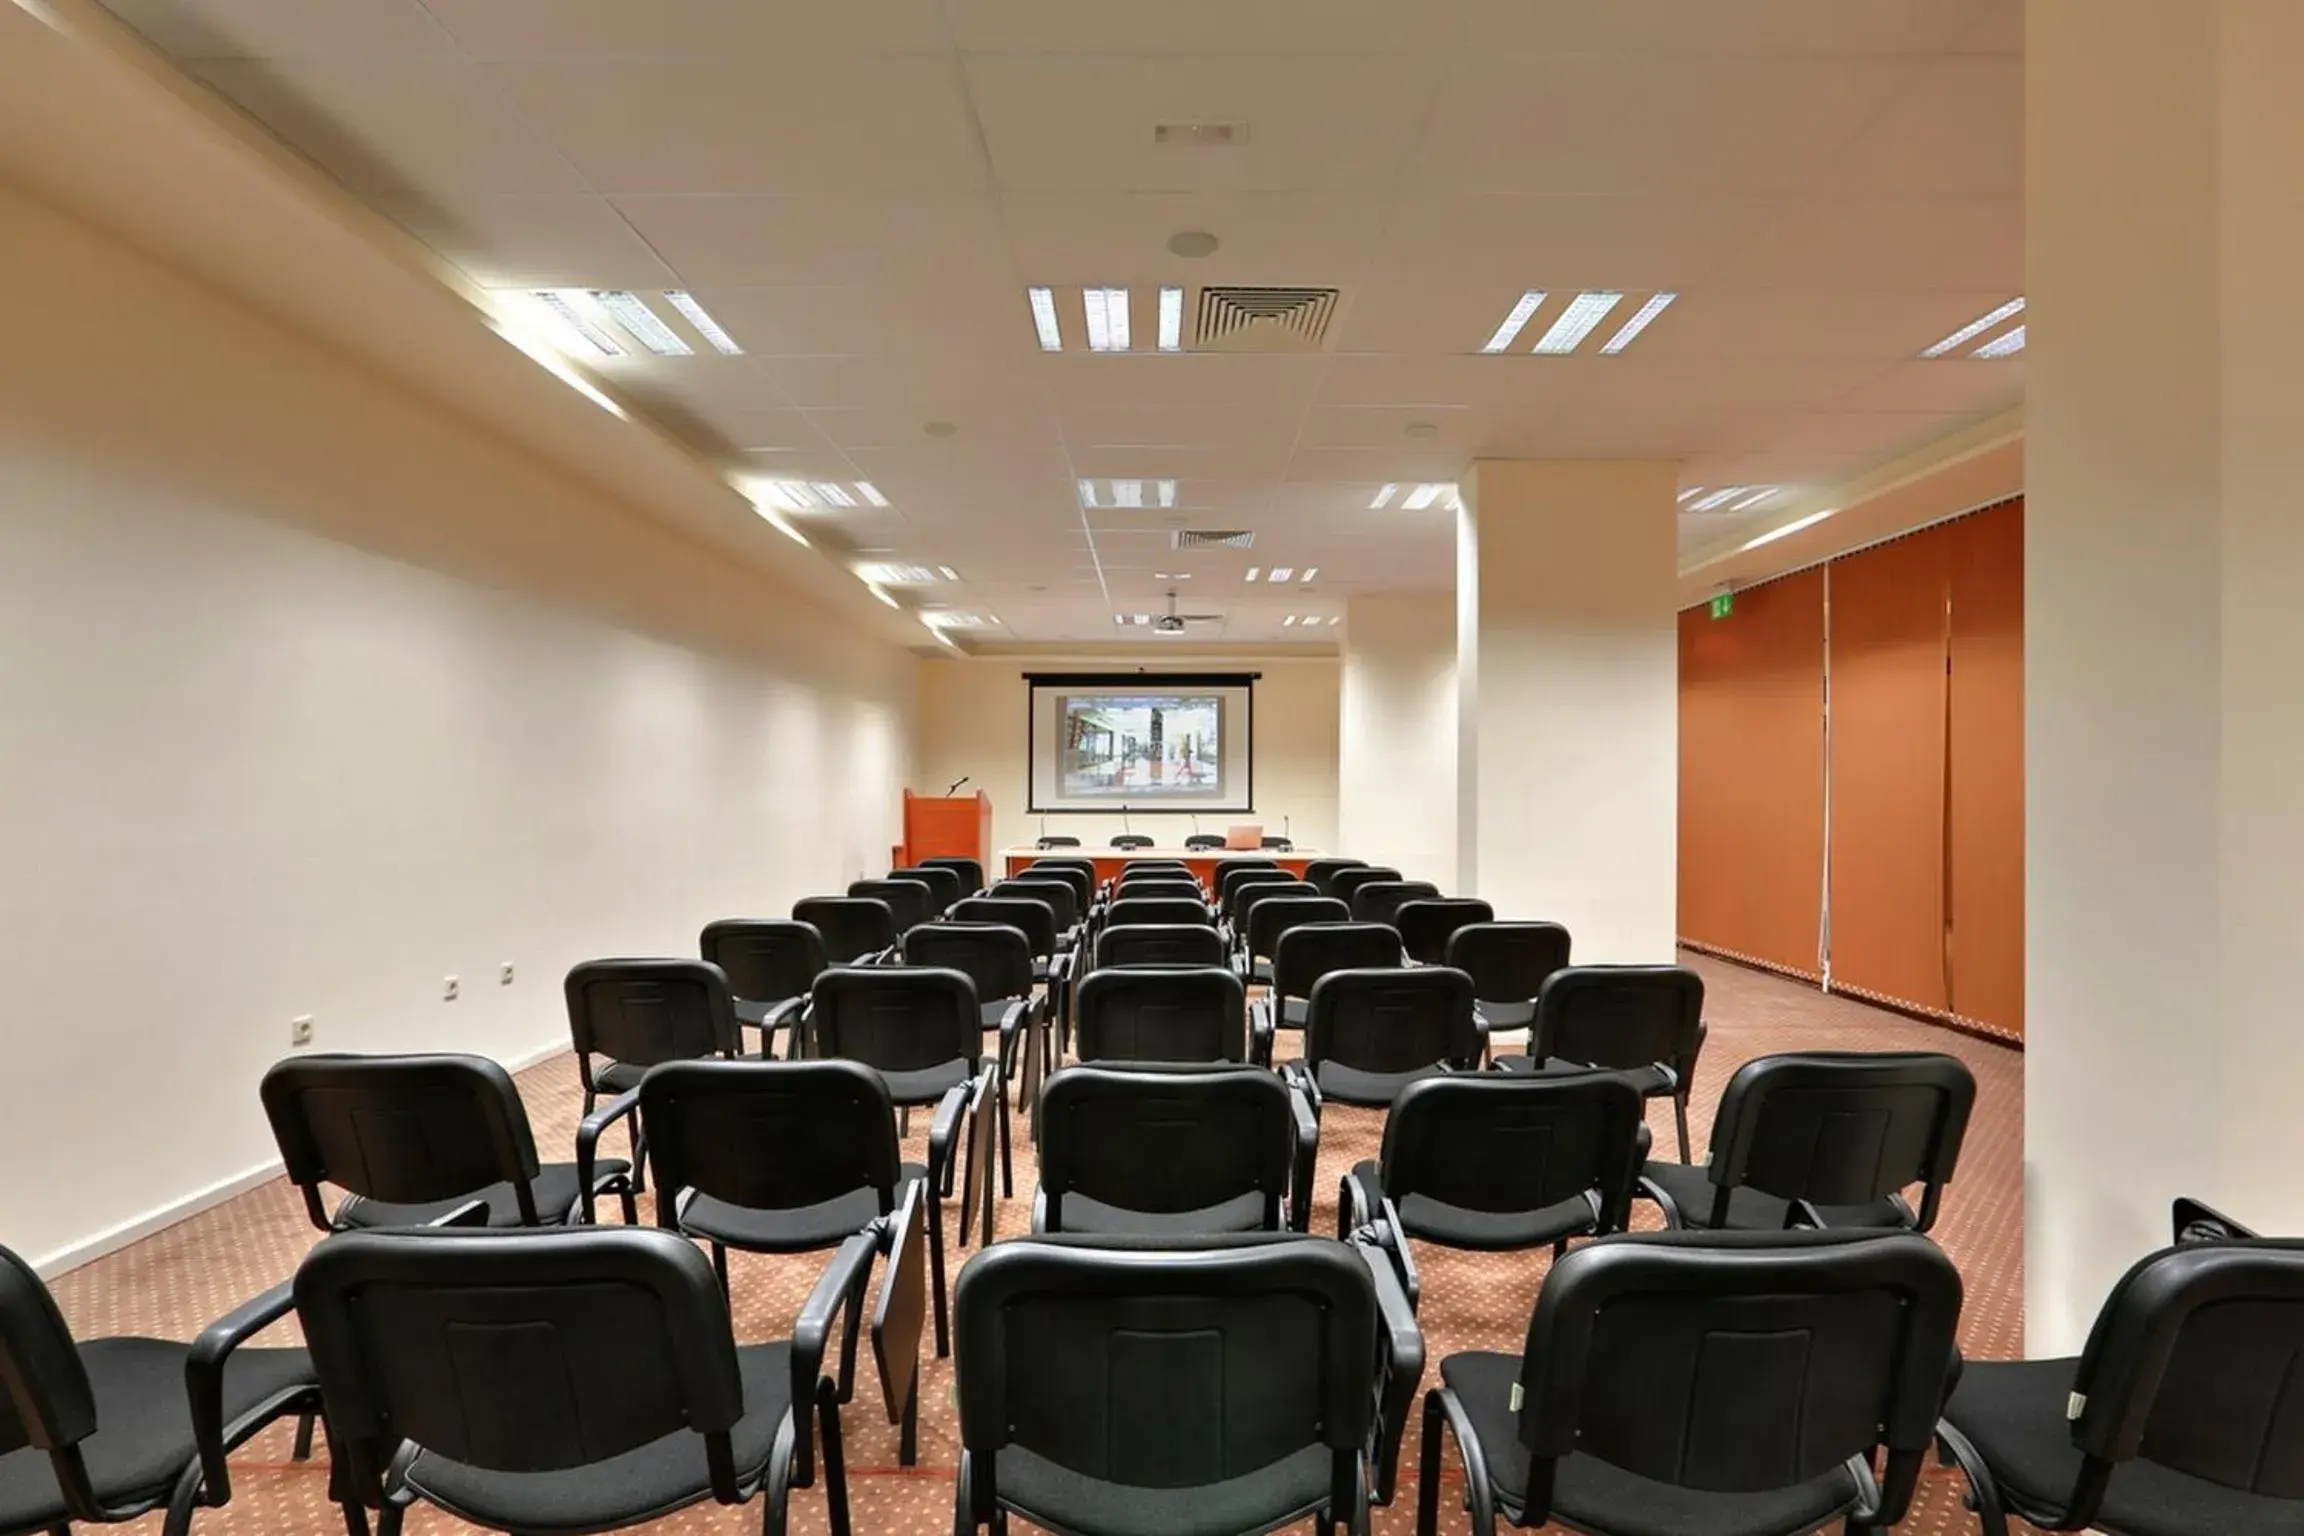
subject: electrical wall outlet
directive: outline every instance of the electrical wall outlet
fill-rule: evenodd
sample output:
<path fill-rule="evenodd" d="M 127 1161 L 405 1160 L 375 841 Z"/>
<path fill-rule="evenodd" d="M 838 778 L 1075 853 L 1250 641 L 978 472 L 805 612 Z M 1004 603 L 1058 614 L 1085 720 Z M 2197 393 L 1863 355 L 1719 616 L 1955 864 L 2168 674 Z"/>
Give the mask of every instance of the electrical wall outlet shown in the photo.
<path fill-rule="evenodd" d="M 315 1022 L 312 1015 L 296 1016 L 291 1022 L 290 1041 L 292 1047 L 306 1047 L 313 1043 L 315 1031 Z"/>
<path fill-rule="evenodd" d="M 513 962 L 507 961 L 500 966 L 500 985 L 509 986 L 513 984 L 515 979 L 515 968 Z"/>
<path fill-rule="evenodd" d="M 455 1001 L 459 996 L 459 982 L 457 976 L 450 975 L 445 978 L 443 1001 Z"/>

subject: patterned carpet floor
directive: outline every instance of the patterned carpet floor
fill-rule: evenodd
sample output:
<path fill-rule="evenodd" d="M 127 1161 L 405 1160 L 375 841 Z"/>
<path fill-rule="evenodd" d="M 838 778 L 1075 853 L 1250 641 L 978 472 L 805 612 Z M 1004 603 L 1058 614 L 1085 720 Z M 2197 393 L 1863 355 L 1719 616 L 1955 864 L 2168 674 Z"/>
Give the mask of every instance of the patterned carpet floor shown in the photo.
<path fill-rule="evenodd" d="M 1711 1032 L 1695 1091 L 1692 1121 L 1699 1161 L 1719 1090 L 1736 1065 L 1756 1055 L 1805 1049 L 1938 1049 L 1961 1056 L 1978 1077 L 1979 1097 L 1958 1172 L 1936 1233 L 1966 1279 L 1962 1345 L 1972 1359 L 2013 1356 L 2021 1343 L 2022 1055 L 2011 1050 L 1722 962 L 1688 957 L 1706 978 Z M 315 1239 L 292 1188 L 278 1180 L 59 1279 L 56 1294 L 80 1337 L 133 1333 L 185 1339 L 247 1297 L 290 1276 Z M 844 1418 L 853 1516 L 858 1536 L 938 1536 L 951 1530 L 955 1439 L 950 1366 L 930 1356 L 922 1380 L 919 1466 L 899 1467 L 896 1431 L 884 1421 L 866 1373 Z M 1419 1249 L 1424 1288 L 1421 1315 L 1431 1361 L 1467 1348 L 1517 1352 L 1548 1258 Z M 343 1530 L 340 1516 L 327 1502 L 324 1462 L 292 1462 L 283 1426 L 254 1440 L 234 1460 L 234 1503 L 200 1515 L 194 1528 L 205 1536 L 287 1536 Z M 738 1340 L 784 1337 L 819 1269 L 821 1256 L 784 1260 L 734 1256 L 732 1276 Z M 520 1075 L 520 1086 L 545 1158 L 568 1157 L 581 1104 L 572 1058 L 558 1056 Z M 1381 1115 L 1332 1106 L 1325 1117 L 1313 1231 L 1333 1231 L 1337 1177 L 1379 1146 Z M 1931 1469 L 1905 1531 L 1920 1536 L 1975 1530 L 1955 1475 Z M 760 1511 L 706 1505 L 644 1528 L 664 1536 L 756 1531 Z M 1402 1454 L 1402 1489 L 1394 1506 L 1375 1514 L 1379 1536 L 1411 1532 L 1419 1429 L 1412 1424 Z M 1028 1140 L 1018 1135 L 1015 1198 L 1000 1207 L 1000 1236 L 1027 1230 L 1032 1175 Z M 822 1492 L 806 1489 L 793 1498 L 793 1530 L 809 1534 L 826 1530 Z M 407 1526 L 414 1533 L 461 1532 L 470 1526 L 420 1509 Z M 1659 1152 L 1673 1145 L 1668 1104 L 1651 1110 Z M 1452 1500 L 1444 1502 L 1443 1531 L 1462 1532 L 1467 1520 Z M 292 1321 L 264 1337 L 268 1344 L 292 1334 Z M 158 1532 L 157 1515 L 126 1529 Z"/>

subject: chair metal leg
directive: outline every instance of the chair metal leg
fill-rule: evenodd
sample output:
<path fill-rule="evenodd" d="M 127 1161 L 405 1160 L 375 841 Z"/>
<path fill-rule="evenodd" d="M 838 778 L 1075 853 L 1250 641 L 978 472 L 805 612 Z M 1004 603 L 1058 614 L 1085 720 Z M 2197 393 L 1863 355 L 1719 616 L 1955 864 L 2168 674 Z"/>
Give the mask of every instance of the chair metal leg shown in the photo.
<path fill-rule="evenodd" d="M 618 1193 L 623 1221 L 628 1226 L 638 1225 L 639 1219 L 635 1193 L 631 1182 L 627 1180 L 619 1186 Z"/>
<path fill-rule="evenodd" d="M 1012 1156 L 1009 1101 L 1005 1079 L 996 1082 L 995 1090 L 999 1123 L 1001 1194 L 1003 1199 L 1013 1198 Z M 993 1238 L 988 1225 L 982 1237 L 988 1245 Z"/>
<path fill-rule="evenodd" d="M 1969 1486 L 1971 1506 L 1977 1514 L 1982 1536 L 2008 1536 L 2007 1516 L 1994 1479 L 1979 1452 L 1964 1436 L 1947 1424 L 1939 1423 L 1937 1443 L 1941 1457 L 1947 1457 L 1960 1468 Z"/>
<path fill-rule="evenodd" d="M 348 1536 L 370 1536 L 370 1529 L 365 1512 L 356 1502 L 346 1502 L 340 1506 L 344 1518 Z"/>
<path fill-rule="evenodd" d="M 826 1389 L 820 1385 L 818 1393 L 818 1408 L 823 1485 L 825 1490 L 831 1536 L 850 1536 L 851 1529 L 839 1418 L 836 1406 Z"/>
<path fill-rule="evenodd" d="M 1439 1486 L 1442 1459 L 1441 1424 L 1444 1416 L 1436 1392 L 1427 1392 L 1424 1406 L 1420 1458 L 1416 1530 L 1417 1536 L 1436 1536 L 1438 1515 Z"/>
<path fill-rule="evenodd" d="M 722 1291 L 724 1302 L 731 1316 L 733 1315 L 733 1299 L 729 1273 L 728 1257 L 726 1247 L 714 1241 L 710 1246 L 715 1273 Z"/>
<path fill-rule="evenodd" d="M 918 1462 L 918 1410 L 919 1382 L 915 1380 L 900 1423 L 899 1464 L 907 1467 L 916 1466 Z"/>
<path fill-rule="evenodd" d="M 189 1536 L 204 1481 L 200 1464 L 196 1459 L 178 1479 L 164 1518 L 163 1536 Z"/>
<path fill-rule="evenodd" d="M 405 1518 L 405 1506 L 388 1498 L 378 1513 L 377 1536 L 400 1536 Z"/>
<path fill-rule="evenodd" d="M 1688 1103 L 1685 1087 L 1681 1092 L 1674 1095 L 1673 1100 L 1680 1162 L 1685 1165 L 1689 1163 L 1691 1154 L 1688 1114 Z"/>
<path fill-rule="evenodd" d="M 855 1369 L 863 1311 L 863 1295 L 856 1294 L 851 1296 L 847 1306 L 842 1345 L 839 1394 L 838 1400 L 843 1404 L 853 1399 Z"/>
<path fill-rule="evenodd" d="M 926 1207 L 926 1233 L 928 1240 L 937 1357 L 944 1358 L 950 1355 L 948 1331 L 944 1251 L 941 1212 L 943 1203 L 938 1193 L 938 1185 L 943 1170 L 936 1166 L 933 1157 L 927 1178 L 928 1188 L 924 1191 Z"/>
<path fill-rule="evenodd" d="M 301 1462 L 310 1460 L 312 1454 L 317 1417 L 314 1412 L 308 1411 L 299 1416 L 292 1456 L 293 1460 Z"/>

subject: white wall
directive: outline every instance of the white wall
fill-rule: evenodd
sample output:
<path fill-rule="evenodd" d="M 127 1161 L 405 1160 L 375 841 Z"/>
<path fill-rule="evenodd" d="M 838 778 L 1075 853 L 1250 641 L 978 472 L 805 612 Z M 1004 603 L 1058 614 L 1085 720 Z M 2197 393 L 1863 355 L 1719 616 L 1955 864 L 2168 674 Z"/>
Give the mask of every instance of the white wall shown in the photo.
<path fill-rule="evenodd" d="M 566 1040 L 559 978 L 587 955 L 692 952 L 699 926 L 712 916 L 769 912 L 885 863 L 907 759 L 912 657 L 830 628 L 822 614 L 512 450 L 75 225 L 0 191 L 0 545 L 0 983 L 7 997 L 11 1111 L 0 1123 L 0 1163 L 30 1171 L 0 1192 L 0 1243 L 50 1260 L 271 1159 L 255 1087 L 298 1014 L 314 1014 L 323 1049 L 460 1048 L 520 1059 Z"/>
<path fill-rule="evenodd" d="M 1338 850 L 1454 890 L 1457 844 L 1456 601 L 1446 592 L 1356 595 L 1347 604 L 1341 675 Z"/>
<path fill-rule="evenodd" d="M 1105 653 L 932 659 L 920 663 L 915 769 L 909 785 L 919 794 L 938 794 L 964 773 L 973 779 L 962 795 L 983 788 L 993 799 L 995 847 L 1029 843 L 1040 834 L 1042 818 L 1027 814 L 1027 686 L 1022 675 L 1029 671 L 1123 671 L 1137 660 Z M 1175 659 L 1171 652 L 1144 663 L 1180 670 L 1256 672 L 1254 749 L 1255 815 L 1203 814 L 1197 823 L 1203 831 L 1220 832 L 1231 822 L 1255 819 L 1276 835 L 1288 824 L 1299 846 L 1326 850 L 1337 847 L 1338 753 L 1338 662 L 1334 656 Z M 1087 846 L 1102 846 L 1123 830 L 1118 813 L 1052 813 L 1044 819 L 1048 833 L 1076 836 Z M 1132 814 L 1128 827 L 1168 844 L 1180 844 L 1194 824 L 1185 814 Z"/>

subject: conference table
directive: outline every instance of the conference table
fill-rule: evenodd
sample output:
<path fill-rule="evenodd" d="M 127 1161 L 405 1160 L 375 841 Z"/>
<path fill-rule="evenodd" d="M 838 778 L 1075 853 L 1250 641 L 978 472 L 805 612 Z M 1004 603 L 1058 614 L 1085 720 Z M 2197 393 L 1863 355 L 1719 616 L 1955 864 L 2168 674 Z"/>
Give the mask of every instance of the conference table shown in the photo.
<path fill-rule="evenodd" d="M 1078 847 L 1040 848 L 1026 844 L 1001 849 L 1005 877 L 1013 877 L 1043 858 L 1086 858 L 1093 862 L 1098 883 L 1113 879 L 1130 863 L 1149 860 L 1181 860 L 1204 886 L 1213 889 L 1216 873 L 1229 862 L 1243 859 L 1269 861 L 1301 879 L 1308 862 L 1322 856 L 1318 850 L 1298 848 L 1284 852 L 1261 850 L 1204 850 L 1154 847 L 1130 850 Z"/>

